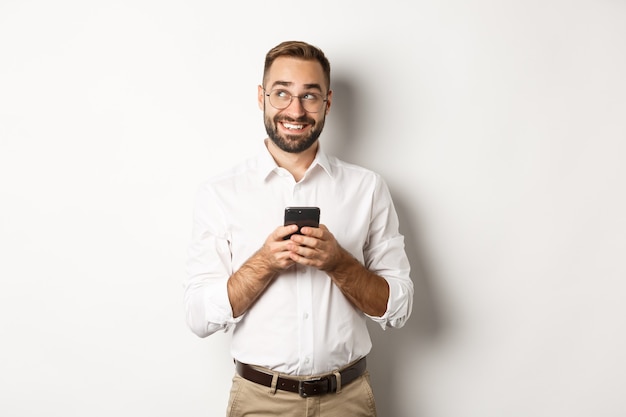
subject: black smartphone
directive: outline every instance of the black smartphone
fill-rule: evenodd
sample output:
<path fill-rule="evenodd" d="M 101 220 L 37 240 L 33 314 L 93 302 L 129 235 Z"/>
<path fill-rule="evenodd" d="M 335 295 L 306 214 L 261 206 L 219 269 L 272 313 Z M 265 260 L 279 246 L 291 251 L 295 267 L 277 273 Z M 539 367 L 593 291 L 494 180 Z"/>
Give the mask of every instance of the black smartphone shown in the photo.
<path fill-rule="evenodd" d="M 297 234 L 301 234 L 300 229 L 305 226 L 312 227 L 319 227 L 320 211 L 319 207 L 286 207 L 284 214 L 284 226 L 294 224 L 299 226 Z M 292 235 L 288 235 L 283 239 L 288 240 Z"/>

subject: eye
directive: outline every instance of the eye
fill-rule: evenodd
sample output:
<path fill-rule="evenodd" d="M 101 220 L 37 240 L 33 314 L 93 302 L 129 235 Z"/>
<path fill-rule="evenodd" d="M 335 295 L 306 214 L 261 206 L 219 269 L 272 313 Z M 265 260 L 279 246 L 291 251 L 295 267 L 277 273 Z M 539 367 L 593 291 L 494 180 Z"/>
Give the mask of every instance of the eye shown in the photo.
<path fill-rule="evenodd" d="M 291 96 L 290 93 L 284 90 L 274 90 L 273 94 L 276 98 L 283 99 L 290 99 Z"/>
<path fill-rule="evenodd" d="M 302 99 L 309 101 L 316 101 L 321 100 L 321 96 L 315 93 L 307 93 L 302 96 Z"/>

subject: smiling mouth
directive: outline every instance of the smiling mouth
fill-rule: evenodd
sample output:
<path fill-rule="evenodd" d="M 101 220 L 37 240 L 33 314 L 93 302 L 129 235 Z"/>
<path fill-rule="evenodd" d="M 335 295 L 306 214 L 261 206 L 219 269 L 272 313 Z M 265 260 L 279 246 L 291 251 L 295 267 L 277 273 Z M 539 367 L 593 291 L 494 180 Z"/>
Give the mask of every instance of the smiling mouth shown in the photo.
<path fill-rule="evenodd" d="M 296 124 L 285 122 L 281 122 L 282 126 L 288 130 L 293 131 L 299 131 L 303 129 L 304 129 L 305 125 L 301 124 Z"/>

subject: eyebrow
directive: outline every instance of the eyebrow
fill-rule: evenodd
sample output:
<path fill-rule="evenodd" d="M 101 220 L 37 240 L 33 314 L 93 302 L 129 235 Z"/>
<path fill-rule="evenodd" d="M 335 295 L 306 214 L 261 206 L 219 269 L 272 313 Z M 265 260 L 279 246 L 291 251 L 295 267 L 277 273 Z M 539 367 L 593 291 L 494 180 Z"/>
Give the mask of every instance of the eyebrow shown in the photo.
<path fill-rule="evenodd" d="M 282 81 L 278 80 L 280 81 L 276 81 L 272 84 L 272 88 L 279 86 L 290 87 L 294 85 L 294 83 L 292 82 L 286 81 Z M 308 90 L 315 89 L 320 91 L 321 93 L 322 89 L 319 83 L 311 83 L 309 84 L 304 84 L 305 89 Z"/>

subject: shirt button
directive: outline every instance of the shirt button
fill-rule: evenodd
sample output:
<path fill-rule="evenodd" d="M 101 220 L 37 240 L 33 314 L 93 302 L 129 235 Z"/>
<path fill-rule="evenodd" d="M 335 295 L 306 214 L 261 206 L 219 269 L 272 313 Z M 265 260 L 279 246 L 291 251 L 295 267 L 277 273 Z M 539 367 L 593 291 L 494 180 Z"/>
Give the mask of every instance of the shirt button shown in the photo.
<path fill-rule="evenodd" d="M 304 359 L 304 363 L 307 364 L 309 363 L 309 358 L 308 357 Z"/>
<path fill-rule="evenodd" d="M 303 315 L 303 319 L 305 320 L 308 319 L 309 316 L 308 313 L 304 313 Z"/>

